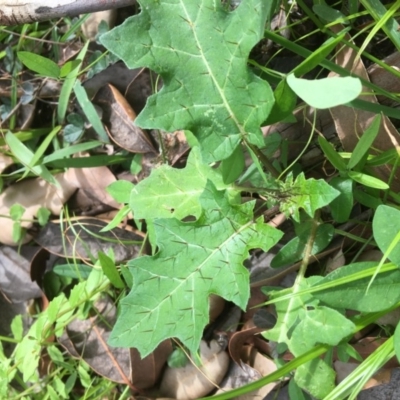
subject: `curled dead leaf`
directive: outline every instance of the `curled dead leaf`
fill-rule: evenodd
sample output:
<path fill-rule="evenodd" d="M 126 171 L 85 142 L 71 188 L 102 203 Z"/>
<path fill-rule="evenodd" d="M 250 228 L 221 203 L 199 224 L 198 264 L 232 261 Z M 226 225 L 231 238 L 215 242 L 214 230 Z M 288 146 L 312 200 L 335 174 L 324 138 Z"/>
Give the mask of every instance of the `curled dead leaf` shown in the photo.
<path fill-rule="evenodd" d="M 136 153 L 155 153 L 155 150 L 147 134 L 133 123 L 136 117 L 135 112 L 121 93 L 112 85 L 108 84 L 98 92 L 94 101 L 103 109 L 103 120 L 108 127 L 108 132 L 111 139 L 118 145 L 124 149 Z"/>
<path fill-rule="evenodd" d="M 96 218 L 78 218 L 74 220 L 51 222 L 41 229 L 40 233 L 34 238 L 37 243 L 53 254 L 63 257 L 76 258 L 85 260 L 96 259 L 99 250 L 107 254 L 112 248 L 116 263 L 134 258 L 138 255 L 143 238 L 137 233 L 119 228 L 114 228 L 112 231 L 100 232 L 108 223 Z"/>
<path fill-rule="evenodd" d="M 339 137 L 345 151 L 353 151 L 363 133 L 370 125 L 376 114 L 374 113 L 350 107 L 342 106 L 331 108 L 330 111 Z M 382 114 L 382 122 L 380 126 L 378 135 L 375 139 L 372 147 L 372 151 L 383 151 L 395 148 L 400 152 L 400 147 L 397 130 L 388 117 Z M 336 63 L 342 67 L 347 69 L 358 76 L 369 81 L 369 76 L 362 60 L 358 56 L 357 51 L 350 47 L 340 45 L 336 57 Z M 385 182 L 389 182 L 392 172 L 390 165 L 385 165 L 374 169 L 376 176 Z M 400 190 L 400 175 L 395 173 L 391 188 L 396 191 Z M 360 99 L 373 103 L 378 103 L 376 96 L 372 94 L 360 95 Z M 340 25 L 336 25 L 330 28 L 336 33 L 344 28 Z M 369 93 L 369 89 L 363 86 L 363 92 Z M 330 72 L 329 76 L 336 76 L 336 73 Z M 346 40 L 352 40 L 348 34 Z"/>

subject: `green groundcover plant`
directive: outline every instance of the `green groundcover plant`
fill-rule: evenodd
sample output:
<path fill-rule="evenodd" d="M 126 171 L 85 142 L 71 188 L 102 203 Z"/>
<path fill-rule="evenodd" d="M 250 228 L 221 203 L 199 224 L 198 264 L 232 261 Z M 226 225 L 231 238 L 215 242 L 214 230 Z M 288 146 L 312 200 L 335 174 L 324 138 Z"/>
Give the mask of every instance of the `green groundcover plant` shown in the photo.
<path fill-rule="evenodd" d="M 193 353 L 198 350 L 203 331 L 208 322 L 209 295 L 216 294 L 245 310 L 250 294 L 249 273 L 243 264 L 252 249 L 268 251 L 281 240 L 283 233 L 265 222 L 262 208 L 276 206 L 292 220 L 297 236 L 283 246 L 271 263 L 275 269 L 301 260 L 300 271 L 291 289 L 262 288 L 269 297 L 268 304 L 276 304 L 277 324 L 262 335 L 277 344 L 277 363 L 282 366 L 274 373 L 252 384 L 215 398 L 231 398 L 278 380 L 295 370 L 290 389 L 293 398 L 304 398 L 303 390 L 320 399 L 354 398 L 370 376 L 395 354 L 400 355 L 400 329 L 343 382 L 335 387 L 335 373 L 332 367 L 333 346 L 342 360 L 359 356 L 347 342 L 353 334 L 397 306 L 400 301 L 400 235 L 398 225 L 400 210 L 387 202 L 390 184 L 374 177 L 370 168 L 385 164 L 397 166 L 398 154 L 390 151 L 374 157 L 369 153 L 383 119 L 378 112 L 351 155 L 339 154 L 324 137 L 318 137 L 318 144 L 338 173 L 330 182 L 309 178 L 297 167 L 270 157 L 285 146 L 278 134 L 264 137 L 260 127 L 290 118 L 299 99 L 315 108 L 324 109 L 344 104 L 355 107 L 362 88 L 361 80 L 343 69 L 337 69 L 343 76 L 310 81 L 301 77 L 319 65 L 336 69 L 326 58 L 344 38 L 346 29 L 330 38 L 313 53 L 303 53 L 305 60 L 288 75 L 269 71 L 264 80 L 248 64 L 250 51 L 264 37 L 284 41 L 268 29 L 279 4 L 275 1 L 244 0 L 233 6 L 217 0 L 140 0 L 141 12 L 118 27 L 102 35 L 99 40 L 114 56 L 123 60 L 129 68 L 146 67 L 161 75 L 163 88 L 150 97 L 135 122 L 139 127 L 170 132 L 184 129 L 191 149 L 185 168 L 179 169 L 164 165 L 154 169 L 150 176 L 135 186 L 125 181 L 117 181 L 107 189 L 124 206 L 108 229 L 115 227 L 121 219 L 132 212 L 136 221 L 145 220 L 152 253 L 128 261 L 128 269 L 120 269 L 131 291 L 119 303 L 120 312 L 109 341 L 114 347 L 136 347 L 143 358 L 148 355 L 165 339 L 176 338 Z M 21 322 L 14 322 L 13 331 L 17 344 L 16 353 L 17 366 L 26 382 L 34 375 L 46 333 L 60 335 L 67 322 L 77 316 L 86 317 L 88 312 L 85 302 L 92 302 L 110 282 L 118 289 L 126 287 L 110 257 L 101 254 L 98 261 L 102 268 L 93 270 L 86 281 L 75 286 L 68 299 L 63 295 L 55 298 L 23 339 Z M 357 201 L 374 208 L 373 239 L 383 254 L 381 262 L 353 262 L 325 276 L 305 277 L 310 255 L 319 253 L 329 245 L 335 234 L 334 223 L 349 221 L 357 189 Z M 90 103 L 77 78 L 79 62 L 64 73 L 56 64 L 41 60 L 46 75 L 58 78 L 67 77 L 62 89 L 69 95 L 73 89 L 81 105 Z M 95 112 L 86 106 L 98 136 L 107 142 L 107 136 Z M 26 65 L 35 68 L 31 53 L 19 52 L 19 59 Z M 243 202 L 242 193 L 250 193 L 266 203 L 259 207 L 255 200 Z M 65 123 L 66 101 L 58 109 L 58 123 Z M 295 359 L 285 365 L 279 358 L 288 349 Z M 84 129 L 79 120 L 71 131 L 79 137 Z M 42 168 L 37 174 L 51 181 L 53 176 Z M 357 310 L 357 317 L 347 318 L 345 309 Z M 11 380 L 16 372 L 10 377 L 3 368 L 0 372 L 5 380 Z M 34 355 L 33 361 L 23 358 L 27 351 Z M 77 59 L 82 60 L 87 49 L 85 45 Z M 327 8 L 321 7 L 315 10 L 326 16 Z M 8 145 L 13 148 L 13 137 L 7 134 Z M 84 381 L 85 371 L 80 369 L 80 379 Z M 361 195 L 360 186 L 366 188 L 365 196 Z"/>

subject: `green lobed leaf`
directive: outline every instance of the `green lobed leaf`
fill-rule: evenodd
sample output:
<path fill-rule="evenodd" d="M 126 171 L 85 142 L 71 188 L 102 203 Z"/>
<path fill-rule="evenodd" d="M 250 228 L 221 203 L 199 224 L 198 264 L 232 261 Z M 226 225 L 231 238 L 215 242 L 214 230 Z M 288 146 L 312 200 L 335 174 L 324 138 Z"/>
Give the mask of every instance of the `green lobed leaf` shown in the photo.
<path fill-rule="evenodd" d="M 333 346 L 337 345 L 344 338 L 352 334 L 355 328 L 354 323 L 349 320 L 339 312 L 328 307 L 323 306 L 319 306 L 314 309 L 307 310 L 298 325 L 294 329 L 290 341 L 289 347 L 295 356 L 300 355 L 314 347 L 317 344 L 323 343 Z"/>
<path fill-rule="evenodd" d="M 269 84 L 255 75 L 247 66 L 249 52 L 263 36 L 266 19 L 274 2 L 257 0 L 245 0 L 233 11 L 228 11 L 220 1 L 210 0 L 160 1 L 140 0 L 142 13 L 127 20 L 124 24 L 101 36 L 100 42 L 125 62 L 129 68 L 148 67 L 162 76 L 164 85 L 160 91 L 148 99 L 145 109 L 138 116 L 134 123 L 143 128 L 158 128 L 169 132 L 185 128 L 193 132 L 201 144 L 203 157 L 206 162 L 221 160 L 230 156 L 242 139 L 261 147 L 263 142 L 260 126 L 266 119 L 275 100 Z"/>
<path fill-rule="evenodd" d="M 304 315 L 308 306 L 315 306 L 317 303 L 310 294 L 305 293 L 301 295 L 291 297 L 287 300 L 279 301 L 275 305 L 277 316 L 277 322 L 273 328 L 263 333 L 263 336 L 269 340 L 275 341 L 280 344 L 285 343 L 288 347 L 291 343 L 290 332 L 295 325 Z M 322 278 L 314 276 L 310 279 L 304 280 L 295 284 L 297 286 L 291 289 L 297 292 L 309 288 L 312 282 L 317 282 Z M 273 299 L 279 296 L 280 292 L 277 290 L 267 294 Z"/>
<path fill-rule="evenodd" d="M 335 387 L 335 383 L 336 373 L 325 361 L 318 358 L 299 366 L 296 370 L 294 378 L 296 382 L 301 388 L 305 389 L 312 394 L 314 398 L 321 399 L 325 398 Z"/>
<path fill-rule="evenodd" d="M 120 316 L 111 334 L 109 343 L 113 346 L 136 347 L 143 357 L 151 353 L 160 342 L 171 337 L 177 337 L 193 352 L 197 351 L 204 328 L 208 321 L 209 306 L 208 297 L 213 293 L 233 302 L 243 309 L 246 305 L 249 297 L 249 271 L 242 265 L 251 248 L 261 248 L 265 251 L 275 244 L 282 236 L 281 232 L 265 224 L 262 219 L 253 220 L 253 212 L 254 202 L 231 206 L 226 192 L 216 190 L 213 184 L 209 181 L 199 201 L 205 211 L 197 222 L 184 223 L 176 219 L 159 219 L 154 221 L 157 244 L 160 250 L 153 256 L 140 257 L 129 262 L 129 268 L 133 278 L 132 291 L 121 302 Z"/>
<path fill-rule="evenodd" d="M 183 169 L 178 169 L 165 165 L 153 170 L 150 176 L 135 186 L 132 191 L 129 204 L 134 213 L 135 219 L 173 218 L 181 219 L 190 215 L 199 217 L 201 212 L 201 206 L 199 202 L 199 197 L 203 192 L 206 185 L 207 179 L 212 180 L 216 186 L 220 189 L 225 187 L 220 176 L 210 167 L 202 162 L 199 150 L 195 146 L 192 150 L 187 161 L 187 166 Z"/>
<path fill-rule="evenodd" d="M 299 209 L 304 209 L 309 216 L 313 217 L 316 210 L 325 206 L 335 199 L 340 193 L 326 182 L 324 180 L 306 179 L 303 173 L 300 173 L 294 181 L 292 175 L 288 176 L 283 186 L 283 192 L 285 196 L 280 200 L 280 207 L 281 211 L 292 215 L 295 221 L 300 221 Z"/>
<path fill-rule="evenodd" d="M 374 238 L 380 250 L 385 254 L 391 247 L 391 251 L 388 255 L 389 260 L 400 267 L 400 245 L 398 237 L 400 233 L 400 210 L 384 205 L 380 205 L 377 209 L 374 216 L 372 225 Z"/>

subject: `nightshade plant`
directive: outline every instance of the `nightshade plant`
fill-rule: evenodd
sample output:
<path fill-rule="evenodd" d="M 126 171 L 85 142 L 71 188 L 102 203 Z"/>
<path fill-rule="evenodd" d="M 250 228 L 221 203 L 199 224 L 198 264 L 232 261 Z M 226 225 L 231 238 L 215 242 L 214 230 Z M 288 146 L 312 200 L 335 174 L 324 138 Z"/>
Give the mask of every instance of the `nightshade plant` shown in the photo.
<path fill-rule="evenodd" d="M 164 165 L 154 170 L 150 176 L 131 189 L 125 210 L 132 210 L 135 218 L 146 220 L 154 253 L 131 260 L 128 265 L 134 281 L 131 291 L 120 303 L 120 314 L 109 341 L 112 346 L 136 347 L 143 357 L 151 353 L 163 339 L 176 337 L 192 352 L 196 351 L 208 319 L 208 296 L 213 293 L 233 302 L 244 310 L 249 297 L 249 274 L 243 263 L 251 249 L 268 250 L 280 240 L 283 233 L 265 223 L 262 216 L 256 217 L 253 200 L 242 204 L 240 194 L 245 183 L 248 189 L 268 198 L 271 204 L 280 204 L 280 209 L 300 224 L 308 219 L 305 245 L 311 244 L 320 221 L 315 216 L 317 210 L 330 204 L 341 193 L 323 180 L 306 179 L 304 174 L 282 173 L 279 179 L 277 170 L 268 160 L 268 139 L 263 138 L 260 126 L 280 115 L 284 118 L 294 110 L 296 95 L 308 101 L 307 82 L 293 75 L 283 77 L 274 94 L 268 82 L 255 75 L 247 64 L 249 53 L 264 35 L 276 7 L 276 1 L 244 0 L 234 10 L 219 0 L 140 0 L 141 13 L 100 37 L 101 43 L 131 68 L 148 67 L 160 75 L 163 81 L 163 88 L 151 97 L 134 123 L 143 128 L 167 131 L 184 130 L 192 132 L 190 143 L 192 148 L 185 168 L 180 170 Z M 334 346 L 355 331 L 356 325 L 346 318 L 338 305 L 326 306 L 344 293 L 329 295 L 332 285 L 326 277 L 304 278 L 305 263 L 291 292 L 268 292 L 277 302 L 278 321 L 276 327 L 267 333 L 266 337 L 279 343 L 282 349 L 288 348 L 298 357 L 318 343 Z M 302 365 L 296 372 L 296 383 L 320 399 L 334 388 L 334 372 L 326 361 L 318 359 Z M 324 95 L 321 109 L 352 101 L 361 93 L 361 84 L 357 78 L 328 78 L 315 87 L 312 103 L 318 103 L 318 96 Z M 312 70 L 325 56 L 323 50 L 333 50 L 334 42 L 323 46 L 319 57 L 310 60 L 308 68 Z M 341 273 L 345 276 L 356 274 L 366 266 L 355 266 Z M 252 174 L 245 167 L 244 159 L 247 153 L 253 161 Z M 331 100 L 324 89 L 324 84 L 338 89 Z M 384 305 L 388 308 L 400 299 L 396 296 Z M 303 63 L 301 74 L 306 72 L 308 66 Z M 322 250 L 318 246 L 308 254 Z M 374 273 L 370 274 L 362 277 L 367 281 Z M 319 335 L 309 335 L 310 329 Z M 239 178 L 241 187 L 235 185 Z M 325 230 L 334 231 L 330 225 Z"/>

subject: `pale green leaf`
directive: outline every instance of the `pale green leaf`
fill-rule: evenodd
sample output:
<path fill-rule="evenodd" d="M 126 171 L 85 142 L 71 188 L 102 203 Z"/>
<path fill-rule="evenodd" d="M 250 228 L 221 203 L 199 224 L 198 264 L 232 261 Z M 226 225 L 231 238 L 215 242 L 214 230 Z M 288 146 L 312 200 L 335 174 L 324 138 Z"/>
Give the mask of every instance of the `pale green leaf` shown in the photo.
<path fill-rule="evenodd" d="M 120 203 L 128 203 L 130 198 L 131 191 L 133 190 L 134 186 L 134 184 L 129 181 L 123 180 L 119 180 L 112 183 L 108 186 L 107 186 L 106 190 L 113 198 L 115 200 Z"/>
<path fill-rule="evenodd" d="M 334 346 L 347 336 L 352 334 L 355 328 L 354 323 L 349 320 L 339 312 L 328 307 L 320 306 L 314 309 L 308 310 L 304 313 L 299 323 L 294 329 L 291 336 L 289 347 L 296 357 L 311 349 L 317 344 L 326 344 Z"/>
<path fill-rule="evenodd" d="M 246 305 L 249 297 L 249 271 L 242 265 L 251 248 L 262 248 L 265 252 L 281 238 L 281 233 L 263 222 L 263 218 L 253 221 L 254 202 L 237 205 L 231 205 L 225 192 L 217 190 L 209 181 L 199 201 L 205 210 L 198 221 L 185 223 L 173 218 L 155 220 L 155 232 L 159 251 L 156 255 L 137 258 L 129 262 L 129 269 L 133 276 L 133 290 L 121 302 L 121 312 L 110 338 L 110 346 L 136 347 L 143 357 L 151 353 L 160 342 L 171 337 L 176 337 L 193 352 L 197 351 L 204 328 L 208 321 L 209 306 L 208 301 L 209 294 L 214 293 L 234 303 L 243 309 Z"/>
<path fill-rule="evenodd" d="M 248 53 L 263 37 L 266 19 L 273 6 L 273 2 L 254 0 L 243 1 L 234 11 L 228 11 L 220 1 L 208 0 L 192 0 L 167 2 L 161 1 L 140 0 L 142 13 L 127 20 L 124 24 L 101 36 L 100 41 L 104 46 L 124 61 L 130 68 L 147 67 L 162 75 L 164 86 L 158 93 L 150 97 L 145 108 L 136 119 L 135 123 L 142 128 L 156 128 L 171 132 L 180 129 L 186 129 L 192 131 L 200 142 L 203 156 L 206 162 L 220 160 L 229 157 L 243 139 L 261 147 L 263 142 L 260 127 L 261 123 L 266 120 L 274 101 L 273 94 L 267 82 L 260 79 L 247 66 Z"/>
<path fill-rule="evenodd" d="M 135 186 L 131 192 L 130 205 L 136 219 L 173 218 L 181 219 L 190 215 L 199 217 L 201 212 L 201 206 L 199 202 L 199 197 L 203 192 L 206 185 L 207 179 L 212 180 L 218 189 L 225 187 L 221 178 L 216 171 L 202 162 L 198 148 L 194 147 L 192 150 L 187 161 L 187 166 L 183 169 L 178 169 L 165 165 L 153 170 L 150 176 Z"/>
<path fill-rule="evenodd" d="M 347 103 L 357 98 L 360 94 L 362 90 L 362 86 L 361 82 L 358 78 L 348 77 L 332 77 L 315 80 L 311 80 L 296 78 L 294 74 L 292 74 L 287 77 L 287 81 L 292 90 L 304 101 L 309 105 L 318 109 L 325 109 L 330 108 Z"/>
<path fill-rule="evenodd" d="M 381 180 L 372 176 L 368 175 L 367 174 L 355 171 L 348 171 L 348 176 L 356 182 L 357 182 L 365 186 L 377 189 L 385 190 L 389 188 L 389 185 Z"/>
<path fill-rule="evenodd" d="M 284 343 L 288 346 L 290 345 L 291 341 L 289 332 L 292 330 L 296 323 L 302 319 L 306 310 L 307 306 L 316 305 L 317 303 L 315 302 L 310 294 L 305 293 L 297 296 L 292 296 L 287 300 L 279 301 L 275 304 L 277 316 L 277 322 L 273 328 L 263 333 L 263 336 L 268 339 L 280 343 Z M 297 292 L 309 288 L 313 281 L 315 283 L 322 278 L 320 277 L 313 277 L 313 278 L 296 283 L 292 290 Z M 272 292 L 268 294 L 272 300 L 277 296 L 279 299 L 279 292 Z"/>
<path fill-rule="evenodd" d="M 51 214 L 50 210 L 44 207 L 40 207 L 37 212 L 37 217 L 39 225 L 42 226 L 46 225 L 48 221 Z"/>
<path fill-rule="evenodd" d="M 334 370 L 323 360 L 317 358 L 307 363 L 300 365 L 296 370 L 294 378 L 298 385 L 312 394 L 316 399 L 322 399 L 334 389 L 336 374 Z"/>
<path fill-rule="evenodd" d="M 19 221 L 22 217 L 25 212 L 26 209 L 20 204 L 19 203 L 15 203 L 10 207 L 9 212 L 10 216 L 13 221 Z"/>
<path fill-rule="evenodd" d="M 380 205 L 377 209 L 374 216 L 372 225 L 374 238 L 382 253 L 386 253 L 390 247 L 391 248 L 388 257 L 393 263 L 400 267 L 400 245 L 399 241 L 400 227 L 400 212 L 398 209 L 384 205 Z"/>
<path fill-rule="evenodd" d="M 399 322 L 396 327 L 394 334 L 394 347 L 396 356 L 399 361 L 400 361 L 400 322 Z"/>

